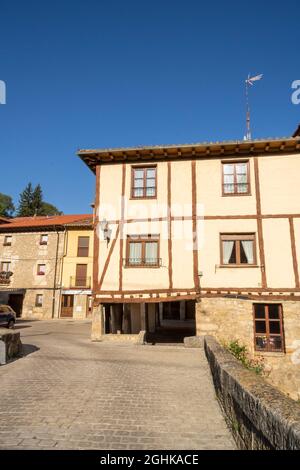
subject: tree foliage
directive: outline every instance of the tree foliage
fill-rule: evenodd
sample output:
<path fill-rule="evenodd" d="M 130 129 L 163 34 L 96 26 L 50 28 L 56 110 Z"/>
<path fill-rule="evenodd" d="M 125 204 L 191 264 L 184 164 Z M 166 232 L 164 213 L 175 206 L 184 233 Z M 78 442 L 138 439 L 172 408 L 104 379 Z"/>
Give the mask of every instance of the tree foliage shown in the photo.
<path fill-rule="evenodd" d="M 21 217 L 34 216 L 61 215 L 62 213 L 55 206 L 43 200 L 43 193 L 41 187 L 39 183 L 34 189 L 31 183 L 29 183 L 21 193 L 19 199 L 19 203 L 17 212 L 17 216 Z"/>
<path fill-rule="evenodd" d="M 1 193 L 0 194 L 0 216 L 4 217 L 8 217 L 8 218 L 12 217 L 15 210 L 15 208 L 11 196 Z"/>

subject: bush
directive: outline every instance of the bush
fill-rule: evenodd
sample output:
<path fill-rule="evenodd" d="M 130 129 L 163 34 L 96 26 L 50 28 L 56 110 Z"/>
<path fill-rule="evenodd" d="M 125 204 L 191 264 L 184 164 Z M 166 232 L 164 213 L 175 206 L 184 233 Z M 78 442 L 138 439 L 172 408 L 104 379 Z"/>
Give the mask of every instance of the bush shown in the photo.
<path fill-rule="evenodd" d="M 226 349 L 239 361 L 248 369 L 255 372 L 256 374 L 261 375 L 264 371 L 264 361 L 262 357 L 253 359 L 250 356 L 246 346 L 242 344 L 240 344 L 239 340 L 233 340 L 225 344 Z"/>

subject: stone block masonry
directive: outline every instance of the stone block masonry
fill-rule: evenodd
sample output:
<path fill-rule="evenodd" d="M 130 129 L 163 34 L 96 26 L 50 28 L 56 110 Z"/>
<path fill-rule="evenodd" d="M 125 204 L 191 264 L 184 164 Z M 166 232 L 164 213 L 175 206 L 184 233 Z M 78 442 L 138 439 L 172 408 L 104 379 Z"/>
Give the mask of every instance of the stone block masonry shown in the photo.
<path fill-rule="evenodd" d="M 217 396 L 222 407 L 239 449 L 257 450 L 262 449 L 289 450 L 300 450 L 300 405 L 287 397 L 260 377 L 245 368 L 211 336 L 205 336 L 205 351 L 211 370 Z"/>
<path fill-rule="evenodd" d="M 300 399 L 300 315 L 299 302 L 293 301 L 278 301 L 273 303 L 282 304 L 285 347 L 285 353 L 276 352 L 270 353 L 259 352 L 254 350 L 254 332 L 253 309 L 254 300 L 246 300 L 230 298 L 219 298 L 204 298 L 196 304 L 196 324 L 198 336 L 211 335 L 221 342 L 227 342 L 238 339 L 242 344 L 246 345 L 249 352 L 253 357 L 259 356 L 263 357 L 268 373 L 267 380 L 286 394 L 296 400 Z M 271 297 L 269 301 L 264 303 L 272 303 Z"/>
<path fill-rule="evenodd" d="M 0 340 L 5 346 L 5 358 L 4 363 L 15 357 L 21 356 L 22 352 L 22 345 L 20 337 L 20 332 L 13 331 L 0 328 Z"/>

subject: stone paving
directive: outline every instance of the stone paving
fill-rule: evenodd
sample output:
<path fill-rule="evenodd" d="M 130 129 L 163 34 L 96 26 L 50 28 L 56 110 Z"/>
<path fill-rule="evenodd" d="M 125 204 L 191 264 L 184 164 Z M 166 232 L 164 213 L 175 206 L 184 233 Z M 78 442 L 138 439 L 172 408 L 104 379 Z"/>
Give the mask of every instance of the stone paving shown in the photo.
<path fill-rule="evenodd" d="M 208 366 L 202 349 L 189 349 L 171 346 L 143 346 L 89 342 L 90 323 L 66 320 L 19 322 L 16 328 L 20 330 L 26 356 L 0 368 L 1 399 L 0 404 L 0 449 L 207 449 L 233 449 L 234 445 L 216 400 Z"/>

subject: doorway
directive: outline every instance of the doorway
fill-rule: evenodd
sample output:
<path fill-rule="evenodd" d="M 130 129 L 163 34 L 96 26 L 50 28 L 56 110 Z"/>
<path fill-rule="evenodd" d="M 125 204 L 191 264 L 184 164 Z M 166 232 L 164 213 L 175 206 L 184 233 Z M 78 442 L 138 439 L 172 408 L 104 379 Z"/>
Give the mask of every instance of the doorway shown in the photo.
<path fill-rule="evenodd" d="M 22 315 L 23 301 L 24 297 L 23 294 L 10 294 L 9 296 L 8 305 L 15 311 L 17 318 L 20 318 Z"/>
<path fill-rule="evenodd" d="M 62 317 L 71 318 L 73 317 L 74 295 L 67 295 L 63 294 L 62 296 L 61 307 L 61 312 L 60 316 Z"/>
<path fill-rule="evenodd" d="M 149 310 L 150 304 L 146 305 L 147 332 L 146 337 L 146 342 L 152 344 L 181 344 L 183 345 L 185 337 L 196 336 L 195 307 L 195 300 L 184 300 L 182 301 L 162 302 L 151 305 L 151 313 Z M 154 323 L 149 321 L 153 317 L 155 318 Z M 153 305 L 156 309 L 153 311 Z"/>

